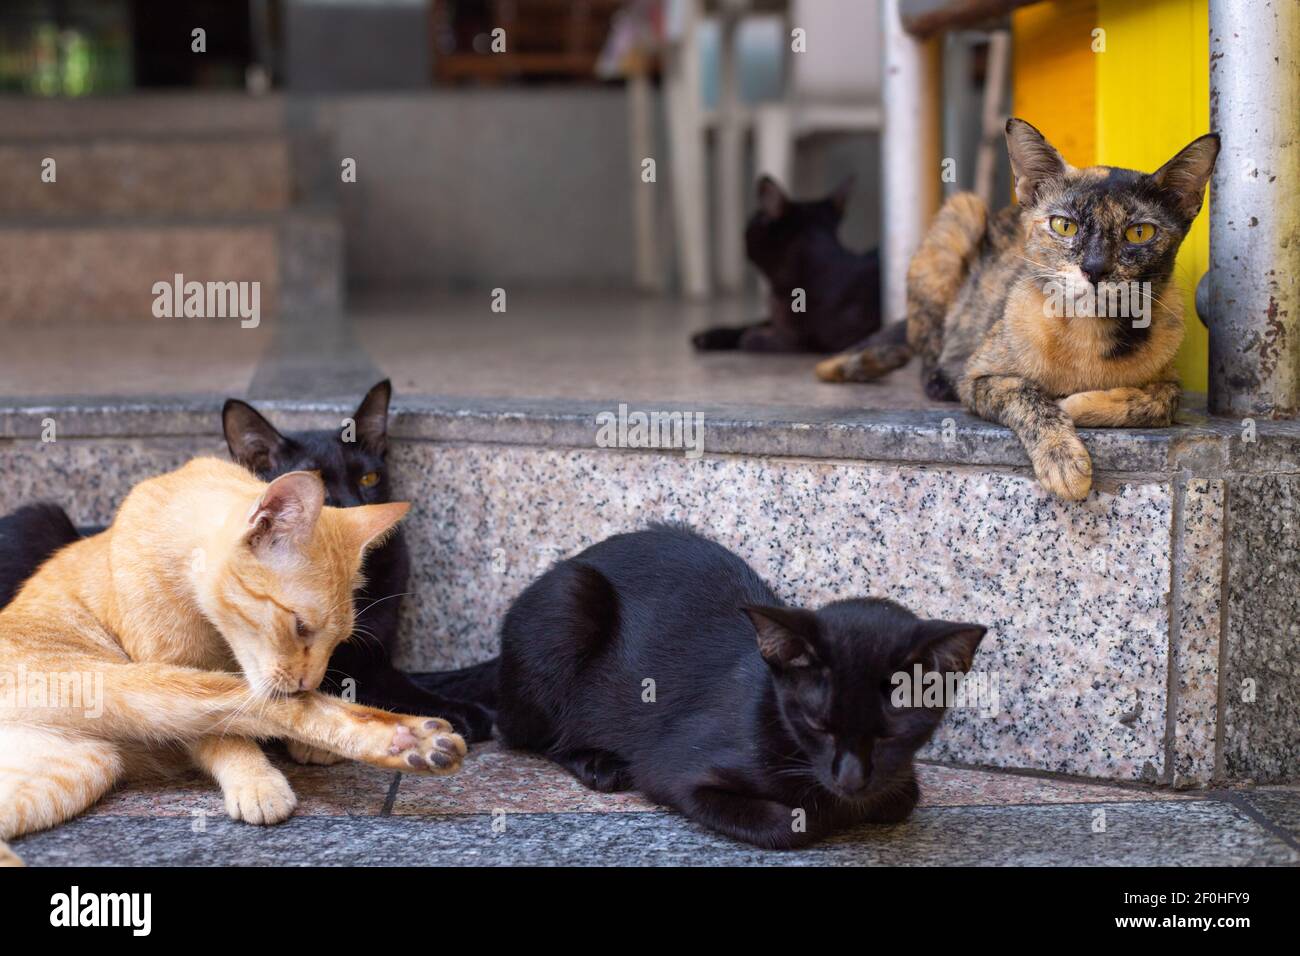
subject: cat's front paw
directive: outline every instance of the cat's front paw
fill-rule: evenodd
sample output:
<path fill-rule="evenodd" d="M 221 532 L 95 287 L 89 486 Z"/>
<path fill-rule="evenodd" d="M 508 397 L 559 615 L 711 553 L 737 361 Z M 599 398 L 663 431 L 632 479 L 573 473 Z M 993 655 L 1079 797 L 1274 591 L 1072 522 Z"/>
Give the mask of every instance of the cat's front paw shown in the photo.
<path fill-rule="evenodd" d="M 447 721 L 437 718 L 424 718 L 397 716 L 383 762 L 387 766 L 409 772 L 429 773 L 435 775 L 448 775 L 458 771 L 467 750 L 466 743 L 460 735 L 453 732 L 451 725 Z"/>
<path fill-rule="evenodd" d="M 300 764 L 307 765 L 332 765 L 347 759 L 341 755 L 291 739 L 285 741 L 287 751 L 293 760 Z"/>
<path fill-rule="evenodd" d="M 1041 483 L 1049 492 L 1065 500 L 1080 501 L 1086 498 L 1091 488 L 1092 468 L 1090 457 L 1081 440 L 1072 432 L 1064 432 L 1044 439 L 1031 451 L 1031 458 L 1035 473 Z"/>
<path fill-rule="evenodd" d="M 296 796 L 283 774 L 273 768 L 267 768 L 262 772 L 222 784 L 227 814 L 234 820 L 240 820 L 257 825 L 273 825 L 284 821 L 292 814 L 297 805 Z"/>
<path fill-rule="evenodd" d="M 852 356 L 848 354 L 840 354 L 823 360 L 817 363 L 814 370 L 817 378 L 824 382 L 839 383 L 849 380 L 847 376 Z"/>

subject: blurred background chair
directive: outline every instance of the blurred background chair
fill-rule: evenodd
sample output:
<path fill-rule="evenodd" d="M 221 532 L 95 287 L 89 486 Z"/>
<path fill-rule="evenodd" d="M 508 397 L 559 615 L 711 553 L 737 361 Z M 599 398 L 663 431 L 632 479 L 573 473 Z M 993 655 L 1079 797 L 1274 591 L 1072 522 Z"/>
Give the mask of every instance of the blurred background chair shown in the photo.
<path fill-rule="evenodd" d="M 798 140 L 813 133 L 876 131 L 881 123 L 878 0 L 674 0 L 669 13 L 664 85 L 673 186 L 677 254 L 683 292 L 692 297 L 708 296 L 716 286 L 732 292 L 741 286 L 744 267 L 743 235 L 745 200 L 749 185 L 745 160 L 746 136 L 753 133 L 756 173 L 768 172 L 788 187 L 793 177 L 795 149 Z M 780 83 L 776 99 L 753 104 L 742 95 L 742 60 L 761 55 L 761 42 L 775 39 L 780 56 Z M 708 53 L 716 48 L 716 102 L 708 104 Z M 795 29 L 800 30 L 800 50 L 816 50 L 812 57 L 792 50 Z M 707 162 L 710 134 L 713 140 L 713 174 L 710 178 Z M 749 33 L 755 43 L 745 43 L 746 26 L 762 27 Z M 716 191 L 716 203 L 710 202 L 709 182 Z"/>

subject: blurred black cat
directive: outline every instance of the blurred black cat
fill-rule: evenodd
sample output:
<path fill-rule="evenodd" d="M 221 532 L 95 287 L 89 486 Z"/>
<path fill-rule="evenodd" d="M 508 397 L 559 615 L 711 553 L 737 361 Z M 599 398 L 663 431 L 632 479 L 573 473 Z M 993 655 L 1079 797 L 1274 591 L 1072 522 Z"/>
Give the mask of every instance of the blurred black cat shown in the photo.
<path fill-rule="evenodd" d="M 461 673 L 482 682 L 488 670 L 498 670 L 495 699 L 499 729 L 507 745 L 544 754 L 572 771 L 586 786 L 603 791 L 635 789 L 726 835 L 766 848 L 800 847 L 854 823 L 902 821 L 920 797 L 912 757 L 936 730 L 944 712 L 941 706 L 898 708 L 891 704 L 891 677 L 921 664 L 922 672 L 967 673 L 985 627 L 919 618 L 893 602 L 880 599 L 842 599 L 815 611 L 790 608 L 736 555 L 686 528 L 654 525 L 643 531 L 615 536 L 557 564 L 530 585 L 511 606 L 502 626 L 501 657 Z"/>
<path fill-rule="evenodd" d="M 851 177 L 823 200 L 804 202 L 791 201 L 773 178 L 762 176 L 757 187 L 759 207 L 745 228 L 747 256 L 768 282 L 770 316 L 764 321 L 743 327 L 717 327 L 696 334 L 692 339 L 696 349 L 777 352 L 830 352 L 843 349 L 874 333 L 881 325 L 879 256 L 874 250 L 864 254 L 853 253 L 840 244 L 837 234 L 853 183 Z"/>
<path fill-rule="evenodd" d="M 406 543 L 399 530 L 365 557 L 365 586 L 355 594 L 356 620 L 353 637 L 339 646 L 331 659 L 324 689 L 341 690 L 345 679 L 353 679 L 358 703 L 409 714 L 430 714 L 448 719 L 468 742 L 487 739 L 491 733 L 492 715 L 479 704 L 452 698 L 420 686 L 420 675 L 406 675 L 393 665 L 401 597 L 406 593 L 410 563 Z M 232 458 L 266 480 L 297 470 L 318 471 L 326 485 L 326 505 L 347 507 L 391 501 L 386 463 L 388 411 L 392 387 L 386 379 L 370 389 L 353 415 L 356 440 L 347 442 L 339 429 L 281 433 L 248 403 L 229 398 L 222 411 L 223 432 Z M 61 507 L 48 503 L 26 506 L 0 519 L 0 607 L 7 603 L 26 579 L 56 550 L 81 536 Z M 290 752 L 302 762 L 334 762 L 332 756 L 291 743 Z M 84 529 L 87 535 L 103 529 Z"/>

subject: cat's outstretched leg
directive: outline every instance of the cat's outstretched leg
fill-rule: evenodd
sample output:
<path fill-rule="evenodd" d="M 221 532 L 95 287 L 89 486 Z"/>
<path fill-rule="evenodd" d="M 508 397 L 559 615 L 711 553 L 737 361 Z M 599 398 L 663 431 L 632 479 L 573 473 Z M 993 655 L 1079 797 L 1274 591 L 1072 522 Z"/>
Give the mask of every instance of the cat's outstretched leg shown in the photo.
<path fill-rule="evenodd" d="M 836 383 L 873 381 L 906 364 L 912 356 L 912 352 L 906 340 L 907 332 L 905 323 L 896 323 L 881 330 L 844 352 L 819 362 L 815 367 L 816 376 L 823 381 Z"/>
<path fill-rule="evenodd" d="M 619 792 L 632 789 L 634 785 L 629 765 L 614 753 L 601 750 L 581 750 L 548 755 L 556 762 L 568 769 L 589 788 L 601 792 Z"/>
<path fill-rule="evenodd" d="M 1057 404 L 1079 427 L 1165 427 L 1171 425 L 1181 397 L 1181 385 L 1176 381 L 1160 381 L 1137 387 L 1125 387 L 1074 393 L 1059 400 Z"/>
<path fill-rule="evenodd" d="M 964 379 L 960 388 L 962 400 L 972 412 L 986 419 L 1005 425 L 1015 433 L 1028 453 L 1038 479 L 1048 491 L 1066 500 L 1084 500 L 1091 487 L 1092 471 L 1091 460 L 1067 413 L 1035 384 L 1019 376 L 989 375 Z"/>
<path fill-rule="evenodd" d="M 260 825 L 271 825 L 281 822 L 291 816 L 297 804 L 297 799 L 285 776 L 275 768 L 255 741 L 240 737 L 205 737 L 193 744 L 190 749 L 196 763 L 217 781 L 223 793 L 227 813 L 233 819 Z"/>
<path fill-rule="evenodd" d="M 362 704 L 401 713 L 416 714 L 435 714 L 447 720 L 468 743 L 490 740 L 494 715 L 486 708 L 474 702 L 458 700 L 420 687 L 407 675 L 396 668 L 386 654 L 378 654 L 374 648 L 355 642 L 340 645 L 331 659 L 329 676 L 336 681 L 349 678 L 355 683 L 357 701 Z"/>
<path fill-rule="evenodd" d="M 50 827 L 76 816 L 91 806 L 117 782 L 122 770 L 122 757 L 113 744 L 103 741 L 65 735 L 56 731 L 10 725 L 0 726 L 0 865 L 21 865 L 21 860 L 2 841 Z"/>
<path fill-rule="evenodd" d="M 192 742 L 207 736 L 230 735 L 265 739 L 287 738 L 387 769 L 444 775 L 456 772 L 466 752 L 465 742 L 442 718 L 400 715 L 347 702 L 315 692 L 250 699 L 250 687 L 241 675 L 153 663 L 95 664 L 103 675 L 102 712 L 94 721 L 75 708 L 39 708 L 22 715 L 51 729 L 64 729 L 101 739 Z"/>
<path fill-rule="evenodd" d="M 818 839 L 822 834 L 805 808 L 793 807 L 780 802 L 712 786 L 699 786 L 691 789 L 679 807 L 690 817 L 710 828 L 742 841 L 767 849 L 792 849 L 808 845 Z"/>

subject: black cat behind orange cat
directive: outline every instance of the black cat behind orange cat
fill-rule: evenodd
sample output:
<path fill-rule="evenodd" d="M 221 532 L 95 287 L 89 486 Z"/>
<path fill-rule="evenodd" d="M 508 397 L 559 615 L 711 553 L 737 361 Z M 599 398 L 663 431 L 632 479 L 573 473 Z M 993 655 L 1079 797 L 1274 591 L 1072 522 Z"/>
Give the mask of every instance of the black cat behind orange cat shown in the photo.
<path fill-rule="evenodd" d="M 504 620 L 500 658 L 473 670 L 498 669 L 498 726 L 507 745 L 544 754 L 571 770 L 586 786 L 603 791 L 635 789 L 712 829 L 761 847 L 777 849 L 803 846 L 853 824 L 897 822 L 910 815 L 919 798 L 913 755 L 935 732 L 945 712 L 942 704 L 894 706 L 892 677 L 920 666 L 925 674 L 965 675 L 986 629 L 980 625 L 921 619 L 892 601 L 864 598 L 837 601 L 815 611 L 786 607 L 750 567 L 727 549 L 685 528 L 657 525 L 646 530 L 612 537 L 551 568 L 517 598 Z"/>

